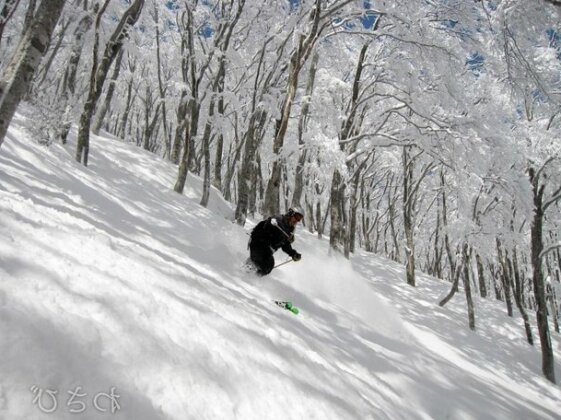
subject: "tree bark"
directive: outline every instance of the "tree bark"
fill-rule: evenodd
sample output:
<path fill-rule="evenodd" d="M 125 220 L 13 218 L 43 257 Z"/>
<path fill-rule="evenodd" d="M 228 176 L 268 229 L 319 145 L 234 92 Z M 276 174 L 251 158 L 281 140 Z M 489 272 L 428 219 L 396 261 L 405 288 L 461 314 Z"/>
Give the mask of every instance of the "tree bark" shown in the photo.
<path fill-rule="evenodd" d="M 406 256 L 406 280 L 408 284 L 414 287 L 416 286 L 415 271 L 415 252 L 413 234 L 413 223 L 412 219 L 413 203 L 414 198 L 412 193 L 413 173 L 414 163 L 409 154 L 410 147 L 404 147 L 403 150 L 403 210 L 404 230 L 406 242 L 405 250 Z"/>
<path fill-rule="evenodd" d="M 514 292 L 515 303 L 520 312 L 522 316 L 527 339 L 527 340 L 530 345 L 534 344 L 533 334 L 531 328 L 529 317 L 525 306 L 524 299 L 524 291 L 523 282 L 520 276 L 518 268 L 518 261 L 516 249 L 514 249 L 513 254 L 512 265 L 512 269 L 515 275 L 510 276 L 513 281 L 512 288 Z"/>
<path fill-rule="evenodd" d="M 29 0 L 29 1 L 25 15 L 22 30 L 22 36 L 30 28 L 36 15 L 35 12 L 37 5 L 37 0 Z"/>
<path fill-rule="evenodd" d="M 251 183 L 251 179 L 256 179 L 254 175 L 257 170 L 257 149 L 260 142 L 261 133 L 267 117 L 267 113 L 260 109 L 253 114 L 250 120 L 245 142 L 244 153 L 240 170 L 238 186 L 238 200 L 235 212 L 235 217 L 236 223 L 243 226 L 245 223 L 250 203 L 250 198 L 251 190 L 256 188 L 255 183 Z"/>
<path fill-rule="evenodd" d="M 100 20 L 107 4 L 107 2 L 98 13 L 96 25 L 96 45 L 94 48 L 94 61 L 90 81 L 90 86 L 88 94 L 80 120 L 76 153 L 76 160 L 87 166 L 88 161 L 90 129 L 93 113 L 101 94 L 110 67 L 122 47 L 123 42 L 128 35 L 128 31 L 136 22 L 140 16 L 144 4 L 144 0 L 135 0 L 123 15 L 106 46 L 101 60 L 98 67 L 97 60 L 97 53 L 98 39 L 97 28 L 99 28 Z"/>
<path fill-rule="evenodd" d="M 310 14 L 309 24 L 309 33 L 298 35 L 298 41 L 297 46 L 293 51 L 290 58 L 286 91 L 286 95 L 281 108 L 281 117 L 276 122 L 275 131 L 275 135 L 273 143 L 273 151 L 275 158 L 269 180 L 267 186 L 265 195 L 264 212 L 270 214 L 276 214 L 280 209 L 280 197 L 279 195 L 283 163 L 280 159 L 280 152 L 283 146 L 292 107 L 296 92 L 300 72 L 321 33 L 322 27 L 319 26 L 321 15 L 321 0 L 315 0 L 315 4 Z"/>
<path fill-rule="evenodd" d="M 188 172 L 194 169 L 195 147 L 195 137 L 197 136 L 198 130 L 200 108 L 199 87 L 201 78 L 212 57 L 212 53 L 207 59 L 206 65 L 202 65 L 198 70 L 195 50 L 195 41 L 193 23 L 194 19 L 192 10 L 188 7 L 186 12 L 187 20 L 185 27 L 187 35 L 186 45 L 189 57 L 184 63 L 188 68 L 184 68 L 184 75 L 190 87 L 190 98 L 187 102 L 185 110 L 187 111 L 182 117 L 183 122 L 178 120 L 178 131 L 184 133 L 184 141 L 182 157 L 180 161 L 177 180 L 174 186 L 174 190 L 182 195 L 184 188 Z M 186 90 L 182 94 L 187 95 Z M 188 116 L 188 121 L 185 117 Z"/>
<path fill-rule="evenodd" d="M 294 187 L 294 191 L 292 199 L 292 207 L 301 207 L 301 201 L 304 184 L 304 166 L 307 159 L 307 155 L 305 147 L 304 133 L 309 114 L 309 110 L 313 91 L 317 66 L 319 59 L 319 54 L 315 53 L 312 58 L 307 83 L 305 97 L 303 100 L 302 108 L 298 124 L 298 143 L 301 150 L 296 169 Z"/>
<path fill-rule="evenodd" d="M 3 35 L 4 30 L 7 23 L 13 15 L 18 5 L 20 0 L 6 0 L 0 12 L 0 42 Z"/>
<path fill-rule="evenodd" d="M 545 296 L 545 287 L 542 269 L 543 235 L 542 237 L 544 212 L 543 205 L 543 197 L 545 186 L 540 184 L 539 176 L 532 167 L 529 171 L 530 180 L 532 185 L 534 212 L 531 228 L 531 261 L 533 273 L 533 279 L 534 293 L 536 301 L 536 311 L 537 323 L 541 346 L 542 358 L 542 371 L 545 377 L 552 382 L 556 384 L 554 366 L 554 355 L 551 340 L 548 322 L 548 317 L 547 304 Z"/>
<path fill-rule="evenodd" d="M 460 265 L 459 264 L 456 271 L 451 273 L 452 277 L 452 286 L 448 294 L 439 302 L 439 306 L 443 307 L 444 306 L 449 302 L 458 290 L 458 287 L 460 278 L 460 274 L 459 269 L 460 269 Z"/>
<path fill-rule="evenodd" d="M 9 126 L 20 102 L 28 91 L 32 80 L 42 58 L 48 49 L 53 32 L 65 4 L 65 0 L 43 0 L 40 4 L 31 27 L 24 35 L 20 42 L 10 63 L 6 69 L 0 81 L 0 147 L 3 142 Z"/>
<path fill-rule="evenodd" d="M 468 317 L 469 327 L 473 332 L 475 329 L 475 313 L 472 294 L 471 289 L 471 284 L 469 274 L 469 263 L 468 244 L 464 243 L 462 254 L 463 256 L 463 274 L 462 276 L 467 305 L 468 311 Z"/>
<path fill-rule="evenodd" d="M 148 151 L 152 151 L 154 147 L 151 141 L 156 125 L 158 122 L 161 105 L 161 102 L 158 101 L 158 98 L 154 98 L 151 85 L 147 84 L 145 92 L 146 92 L 144 103 L 144 117 L 143 144 L 143 149 Z M 151 119 L 152 112 L 154 109 L 154 114 Z M 154 107 L 155 102 L 158 102 L 155 108 Z"/>
<path fill-rule="evenodd" d="M 507 308 L 507 312 L 509 317 L 513 317 L 513 312 L 511 294 L 511 288 L 510 286 L 512 282 L 510 278 L 510 274 L 508 269 L 507 256 L 503 255 L 501 241 L 497 238 L 496 240 L 497 252 L 502 274 L 501 277 L 503 288 L 505 301 Z"/>
<path fill-rule="evenodd" d="M 70 55 L 63 80 L 63 94 L 67 97 L 74 95 L 76 82 L 76 76 L 79 63 L 86 39 L 86 34 L 90 29 L 94 22 L 94 19 L 89 12 L 82 17 L 73 33 L 72 42 L 73 42 Z M 93 11 L 94 15 L 98 13 L 99 4 L 95 4 Z"/>
<path fill-rule="evenodd" d="M 487 298 L 487 289 L 486 285 L 484 272 L 484 268 L 481 257 L 477 252 L 476 254 L 476 260 L 478 279 L 478 283 L 479 287 L 480 295 L 483 298 Z"/>
<path fill-rule="evenodd" d="M 54 47 L 51 52 L 44 66 L 43 65 L 36 75 L 36 80 L 40 79 L 38 83 L 35 81 L 33 86 L 36 87 L 42 85 L 46 79 L 50 69 L 63 43 L 66 32 L 71 23 L 71 19 L 66 20 L 68 21 L 62 23 L 61 28 L 57 35 L 57 40 Z"/>
<path fill-rule="evenodd" d="M 204 162 L 203 173 L 203 184 L 202 197 L 200 203 L 203 207 L 207 207 L 210 195 L 211 177 L 210 148 L 210 140 L 212 128 L 212 119 L 214 116 L 215 102 L 216 96 L 213 95 L 210 102 L 208 116 L 202 139 L 202 149 Z"/>
<path fill-rule="evenodd" d="M 133 78 L 136 66 L 131 67 L 131 77 L 127 84 L 127 94 L 125 102 L 125 108 L 123 112 L 119 126 L 116 133 L 119 138 L 125 139 L 126 135 L 127 126 L 130 112 L 132 107 L 133 97 L 132 90 L 133 92 Z"/>
<path fill-rule="evenodd" d="M 170 138 L 168 128 L 166 100 L 166 94 L 167 88 L 164 84 L 162 77 L 162 72 L 161 51 L 160 40 L 159 17 L 159 10 L 156 2 L 154 4 L 154 19 L 156 27 L 156 61 L 158 81 L 159 96 L 160 98 L 162 110 L 162 118 L 164 137 L 164 141 L 165 147 L 163 157 L 165 159 L 170 157 Z"/>
<path fill-rule="evenodd" d="M 338 169 L 335 170 L 332 178 L 330 200 L 330 218 L 331 226 L 329 236 L 330 234 L 330 250 L 343 254 L 344 250 L 340 247 L 344 245 L 345 239 L 346 220 L 345 199 L 345 192 L 346 186 L 343 178 Z"/>
<path fill-rule="evenodd" d="M 350 255 L 350 250 L 352 211 L 352 206 L 349 214 L 347 214 L 346 203 L 346 181 L 344 176 L 339 169 L 335 169 L 332 177 L 331 190 L 330 211 L 331 217 L 330 250 L 343 253 L 347 259 Z M 339 134 L 339 149 L 347 154 L 356 151 L 356 142 L 350 146 L 350 150 L 346 150 L 347 147 L 344 141 L 359 133 L 362 120 L 358 114 L 358 102 L 362 80 L 362 74 L 369 43 L 365 43 L 361 49 L 355 71 L 350 98 L 348 102 L 347 114 L 341 126 Z M 351 173 L 352 169 L 352 162 L 347 162 L 347 168 Z M 352 201 L 355 197 L 356 186 L 351 195 Z M 353 200 L 352 204 L 357 205 Z"/>
<path fill-rule="evenodd" d="M 110 109 L 111 104 L 116 87 L 118 78 L 120 73 L 122 61 L 124 55 L 124 51 L 125 50 L 121 49 L 117 57 L 111 78 L 109 84 L 105 98 L 95 117 L 93 126 L 92 127 L 92 132 L 96 135 L 98 135 L 107 113 Z M 130 93 L 128 97 L 130 100 Z"/>

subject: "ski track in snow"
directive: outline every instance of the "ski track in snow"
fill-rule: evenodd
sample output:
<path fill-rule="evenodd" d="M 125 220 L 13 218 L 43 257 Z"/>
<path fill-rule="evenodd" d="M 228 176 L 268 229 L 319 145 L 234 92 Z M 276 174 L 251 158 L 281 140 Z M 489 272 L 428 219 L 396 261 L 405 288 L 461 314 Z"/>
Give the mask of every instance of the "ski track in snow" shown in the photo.
<path fill-rule="evenodd" d="M 280 419 L 288 417 L 309 419 L 556 419 L 561 410 L 561 390 L 541 377 L 539 349 L 526 345 L 521 318 L 508 319 L 499 303 L 477 300 L 477 332 L 469 331 L 461 292 L 443 309 L 437 303 L 450 285 L 419 274 L 417 289 L 406 286 L 402 266 L 360 251 L 349 261 L 327 256 L 327 244 L 299 227 L 294 247 L 304 255 L 301 263 L 285 265 L 263 279 L 247 273 L 241 268 L 247 256 L 247 231 L 232 223 L 232 207 L 213 189 L 208 210 L 198 205 L 202 181 L 189 173 L 186 192 L 182 197 L 171 190 L 177 173 L 175 167 L 147 152 L 109 137 L 92 136 L 90 165 L 86 168 L 73 161 L 75 131 L 68 145 L 41 146 L 32 141 L 24 128 L 33 122 L 19 114 L 0 151 L 0 353 L 0 419 L 84 418 L 147 419 Z M 59 391 L 57 414 L 45 414 L 33 401 L 32 386 Z M 99 412 L 93 405 L 94 394 L 116 388 L 121 408 L 113 414 Z M 79 387 L 86 393 L 84 414 L 72 414 L 67 404 L 69 392 Z M 302 310 L 298 317 L 273 305 L 274 299 L 291 300 Z M 561 376 L 559 337 L 554 335 L 557 374 Z M 274 255 L 280 263 L 286 256 L 280 251 Z"/>

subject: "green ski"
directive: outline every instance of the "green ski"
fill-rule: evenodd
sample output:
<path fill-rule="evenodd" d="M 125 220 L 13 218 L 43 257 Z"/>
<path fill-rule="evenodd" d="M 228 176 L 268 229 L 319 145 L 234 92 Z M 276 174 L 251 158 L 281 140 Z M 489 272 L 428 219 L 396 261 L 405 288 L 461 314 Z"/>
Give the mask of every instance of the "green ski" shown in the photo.
<path fill-rule="evenodd" d="M 292 302 L 286 301 L 275 301 L 275 304 L 280 307 L 287 310 L 291 311 L 295 315 L 299 313 L 299 309 L 297 307 L 293 306 Z"/>

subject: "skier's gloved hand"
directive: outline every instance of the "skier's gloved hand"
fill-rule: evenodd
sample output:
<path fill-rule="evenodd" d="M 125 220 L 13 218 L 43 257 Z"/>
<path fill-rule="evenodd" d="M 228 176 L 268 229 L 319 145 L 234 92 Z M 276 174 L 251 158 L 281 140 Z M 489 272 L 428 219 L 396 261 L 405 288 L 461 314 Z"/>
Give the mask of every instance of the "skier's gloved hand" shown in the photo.
<path fill-rule="evenodd" d="M 288 238 L 288 242 L 291 243 L 293 243 L 295 239 L 295 238 L 294 234 L 291 234 Z"/>
<path fill-rule="evenodd" d="M 293 261 L 295 261 L 296 262 L 301 260 L 301 254 L 297 252 L 295 252 L 292 256 Z"/>

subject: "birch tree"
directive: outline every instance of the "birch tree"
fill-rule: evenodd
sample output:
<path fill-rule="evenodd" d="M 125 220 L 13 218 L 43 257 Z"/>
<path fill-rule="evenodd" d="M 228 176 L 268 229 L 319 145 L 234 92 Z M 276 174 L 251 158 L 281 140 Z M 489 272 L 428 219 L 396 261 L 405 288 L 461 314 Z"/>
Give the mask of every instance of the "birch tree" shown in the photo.
<path fill-rule="evenodd" d="M 30 87 L 30 84 L 42 58 L 47 50 L 54 30 L 65 4 L 65 0 L 42 0 L 37 10 L 36 16 L 29 31 L 27 31 L 21 40 L 9 64 L 0 79 L 0 147 L 3 142 L 9 126 L 19 104 Z"/>

